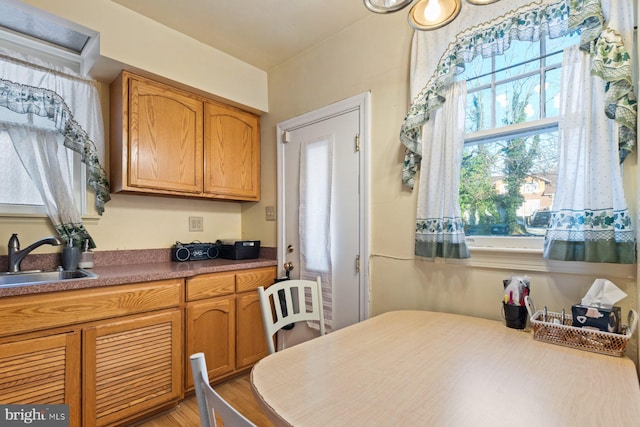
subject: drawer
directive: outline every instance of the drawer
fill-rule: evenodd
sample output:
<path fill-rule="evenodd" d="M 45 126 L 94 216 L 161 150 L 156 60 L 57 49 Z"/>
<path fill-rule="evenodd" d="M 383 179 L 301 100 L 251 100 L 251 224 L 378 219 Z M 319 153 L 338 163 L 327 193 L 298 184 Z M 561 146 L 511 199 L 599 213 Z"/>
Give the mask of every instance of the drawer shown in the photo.
<path fill-rule="evenodd" d="M 200 275 L 187 279 L 186 290 L 186 300 L 190 301 L 233 294 L 235 290 L 235 272 L 226 272 L 222 273 L 213 273 Z"/>
<path fill-rule="evenodd" d="M 182 278 L 126 285 L 108 286 L 92 289 L 62 291 L 48 294 L 28 295 L 2 298 L 0 314 L 0 336 L 52 328 L 120 316 L 178 306 L 183 300 Z"/>
<path fill-rule="evenodd" d="M 246 292 L 255 290 L 260 286 L 267 287 L 274 283 L 276 276 L 276 267 L 265 267 L 243 271 L 236 272 L 236 292 Z"/>

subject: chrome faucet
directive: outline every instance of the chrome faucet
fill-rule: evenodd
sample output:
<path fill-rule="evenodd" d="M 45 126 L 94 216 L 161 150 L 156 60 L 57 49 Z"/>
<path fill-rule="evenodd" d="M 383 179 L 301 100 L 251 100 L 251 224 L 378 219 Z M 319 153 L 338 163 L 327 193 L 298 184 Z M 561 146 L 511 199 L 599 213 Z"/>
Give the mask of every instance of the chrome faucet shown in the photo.
<path fill-rule="evenodd" d="M 48 244 L 53 246 L 57 246 L 62 244 L 61 240 L 52 236 L 41 239 L 28 246 L 22 250 L 20 250 L 20 243 L 16 234 L 12 234 L 8 244 L 8 272 L 19 272 L 21 261 L 32 251 L 41 245 Z"/>

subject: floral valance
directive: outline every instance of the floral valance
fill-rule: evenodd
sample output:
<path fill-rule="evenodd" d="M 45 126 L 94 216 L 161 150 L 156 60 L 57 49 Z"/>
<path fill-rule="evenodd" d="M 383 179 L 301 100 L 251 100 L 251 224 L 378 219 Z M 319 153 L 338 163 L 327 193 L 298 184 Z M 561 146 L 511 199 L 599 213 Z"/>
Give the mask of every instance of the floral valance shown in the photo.
<path fill-rule="evenodd" d="M 65 138 L 64 145 L 68 148 L 81 155 L 81 160 L 88 168 L 88 184 L 96 195 L 96 208 L 99 214 L 104 213 L 104 204 L 110 200 L 109 189 L 109 184 L 104 170 L 100 164 L 95 145 L 86 132 L 74 118 L 72 113 L 62 97 L 53 91 L 48 89 L 33 87 L 0 78 L 0 107 L 4 107 L 14 112 L 22 114 L 30 113 L 50 120 L 54 126 Z"/>
<path fill-rule="evenodd" d="M 403 183 L 413 188 L 415 175 L 419 166 L 422 152 L 422 127 L 429 119 L 431 113 L 445 102 L 443 92 L 465 65 L 479 55 L 486 57 L 502 54 L 508 49 L 512 40 L 537 41 L 542 37 L 557 38 L 574 31 L 581 31 L 581 49 L 590 52 L 593 61 L 592 72 L 607 82 L 607 102 L 604 108 L 608 117 L 619 123 L 619 152 L 621 161 L 632 151 L 636 140 L 637 104 L 633 91 L 630 56 L 620 35 L 612 28 L 606 27 L 600 0 L 561 0 L 556 2 L 530 3 L 487 22 L 467 29 L 457 34 L 454 42 L 449 45 L 442 55 L 434 73 L 413 101 L 401 127 L 400 138 L 405 148 L 405 159 L 403 165 Z"/>

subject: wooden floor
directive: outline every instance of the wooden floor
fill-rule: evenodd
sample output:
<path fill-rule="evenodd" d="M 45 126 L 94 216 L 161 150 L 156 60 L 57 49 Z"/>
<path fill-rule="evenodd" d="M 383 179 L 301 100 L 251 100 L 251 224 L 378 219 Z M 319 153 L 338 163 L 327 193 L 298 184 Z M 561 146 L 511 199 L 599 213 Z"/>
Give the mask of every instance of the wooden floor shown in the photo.
<path fill-rule="evenodd" d="M 249 373 L 213 386 L 219 394 L 247 418 L 259 427 L 273 427 L 273 424 L 267 419 L 258 403 L 252 393 L 249 378 Z M 200 425 L 199 420 L 198 407 L 195 395 L 190 395 L 176 407 L 169 411 L 147 420 L 141 423 L 135 424 L 139 427 L 196 427 Z M 218 419 L 218 426 L 223 426 L 222 422 Z"/>

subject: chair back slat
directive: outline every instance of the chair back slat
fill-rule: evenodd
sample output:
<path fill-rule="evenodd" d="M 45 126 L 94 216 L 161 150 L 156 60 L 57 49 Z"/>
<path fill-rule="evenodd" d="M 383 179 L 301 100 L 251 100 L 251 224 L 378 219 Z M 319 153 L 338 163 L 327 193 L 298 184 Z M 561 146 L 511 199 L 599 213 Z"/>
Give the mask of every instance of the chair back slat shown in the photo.
<path fill-rule="evenodd" d="M 273 322 L 277 322 L 278 321 L 284 317 L 284 314 L 279 299 L 279 293 L 275 293 L 270 295 L 270 299 L 272 304 L 275 309 L 275 316 L 273 316 Z M 283 292 L 286 294 L 286 291 Z"/>

